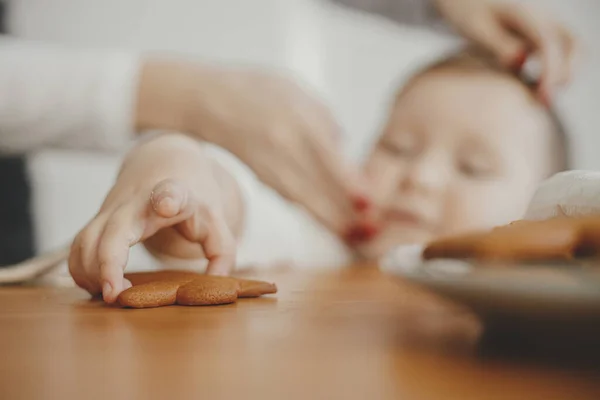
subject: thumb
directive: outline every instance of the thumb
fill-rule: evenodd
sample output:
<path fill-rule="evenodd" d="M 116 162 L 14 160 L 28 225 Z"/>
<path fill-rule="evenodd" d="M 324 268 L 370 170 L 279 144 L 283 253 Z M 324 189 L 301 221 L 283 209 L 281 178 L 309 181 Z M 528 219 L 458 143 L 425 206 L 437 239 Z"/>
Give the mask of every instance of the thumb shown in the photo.
<path fill-rule="evenodd" d="M 171 179 L 167 179 L 156 184 L 151 193 L 150 200 L 151 206 L 157 216 L 168 219 L 176 218 L 179 219 L 186 217 L 190 210 L 189 203 L 189 192 L 186 186 L 181 182 Z"/>

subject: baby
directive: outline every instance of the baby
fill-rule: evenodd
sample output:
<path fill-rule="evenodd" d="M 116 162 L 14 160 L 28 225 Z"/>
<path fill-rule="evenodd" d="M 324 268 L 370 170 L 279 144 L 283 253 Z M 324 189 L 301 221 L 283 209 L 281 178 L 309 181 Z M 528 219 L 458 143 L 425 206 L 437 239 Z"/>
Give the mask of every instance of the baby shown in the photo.
<path fill-rule="evenodd" d="M 435 63 L 414 76 L 397 95 L 387 125 L 366 165 L 382 215 L 383 230 L 377 239 L 360 248 L 374 257 L 400 243 L 424 243 L 437 236 L 487 228 L 509 222 L 522 216 L 538 184 L 546 178 L 569 167 L 568 142 L 563 126 L 553 110 L 539 104 L 534 95 L 535 86 L 500 67 L 484 53 L 468 50 Z"/>
<path fill-rule="evenodd" d="M 378 258 L 397 245 L 426 242 L 438 236 L 503 224 L 522 216 L 535 189 L 542 180 L 568 167 L 567 141 L 563 128 L 553 112 L 536 101 L 532 87 L 510 72 L 502 69 L 484 54 L 468 50 L 445 59 L 418 72 L 396 95 L 386 127 L 365 165 L 377 206 L 372 212 L 379 230 L 372 239 L 348 244 L 333 227 L 324 227 L 302 209 L 286 201 L 256 180 L 249 170 L 223 151 L 178 134 L 162 134 L 144 141 L 128 155 L 117 181 L 96 217 L 83 229 L 74 242 L 69 262 L 70 271 L 77 284 L 93 293 L 103 293 L 105 301 L 112 302 L 130 283 L 123 279 L 129 247 L 140 241 L 165 265 L 178 268 L 206 268 L 209 273 L 228 274 L 233 266 L 262 265 L 284 262 L 300 267 L 335 267 L 348 264 L 358 255 L 372 259 Z"/>

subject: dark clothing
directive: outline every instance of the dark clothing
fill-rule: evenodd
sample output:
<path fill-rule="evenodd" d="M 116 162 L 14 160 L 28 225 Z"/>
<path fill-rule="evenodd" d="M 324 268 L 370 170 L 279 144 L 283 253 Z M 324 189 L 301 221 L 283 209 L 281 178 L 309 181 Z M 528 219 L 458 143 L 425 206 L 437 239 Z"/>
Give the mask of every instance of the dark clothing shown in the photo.
<path fill-rule="evenodd" d="M 35 251 L 34 244 L 34 234 L 33 219 L 31 213 L 31 189 L 28 177 L 26 157 L 22 155 L 16 156 L 0 155 L 0 267 L 20 262 L 33 256 Z M 0 33 L 5 33 L 4 18 L 6 14 L 6 4 L 0 1 Z"/>

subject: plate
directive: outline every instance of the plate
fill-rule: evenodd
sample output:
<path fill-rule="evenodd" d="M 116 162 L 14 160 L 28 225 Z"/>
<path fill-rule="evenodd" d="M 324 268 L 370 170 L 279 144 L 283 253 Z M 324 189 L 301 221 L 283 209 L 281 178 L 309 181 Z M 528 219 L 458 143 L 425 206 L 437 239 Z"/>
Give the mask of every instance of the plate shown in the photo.
<path fill-rule="evenodd" d="M 468 307 L 475 312 L 486 319 L 495 319 L 527 321 L 542 320 L 574 320 L 600 323 L 600 266 L 578 263 L 540 263 L 532 264 L 504 263 L 486 264 L 466 261 L 445 259 L 426 261 L 421 260 L 418 247 L 399 249 L 389 254 L 380 264 L 382 270 L 389 274 L 403 278 Z"/>

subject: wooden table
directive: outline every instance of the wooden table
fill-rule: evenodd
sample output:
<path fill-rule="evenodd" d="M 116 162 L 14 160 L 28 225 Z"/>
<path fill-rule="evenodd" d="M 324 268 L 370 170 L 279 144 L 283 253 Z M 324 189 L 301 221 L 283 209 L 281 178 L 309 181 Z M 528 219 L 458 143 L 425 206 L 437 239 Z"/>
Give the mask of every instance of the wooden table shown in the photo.
<path fill-rule="evenodd" d="M 600 378 L 594 369 L 556 367 L 525 361 L 512 361 L 479 357 L 476 343 L 482 329 L 476 319 L 464 311 L 400 281 L 390 279 L 369 268 L 352 268 L 341 272 L 322 274 L 283 273 L 271 275 L 281 289 L 276 296 L 242 301 L 235 305 L 215 307 L 172 307 L 144 310 L 116 309 L 92 301 L 81 290 L 43 287 L 0 288 L 0 399 L 366 399 L 600 399 Z"/>

